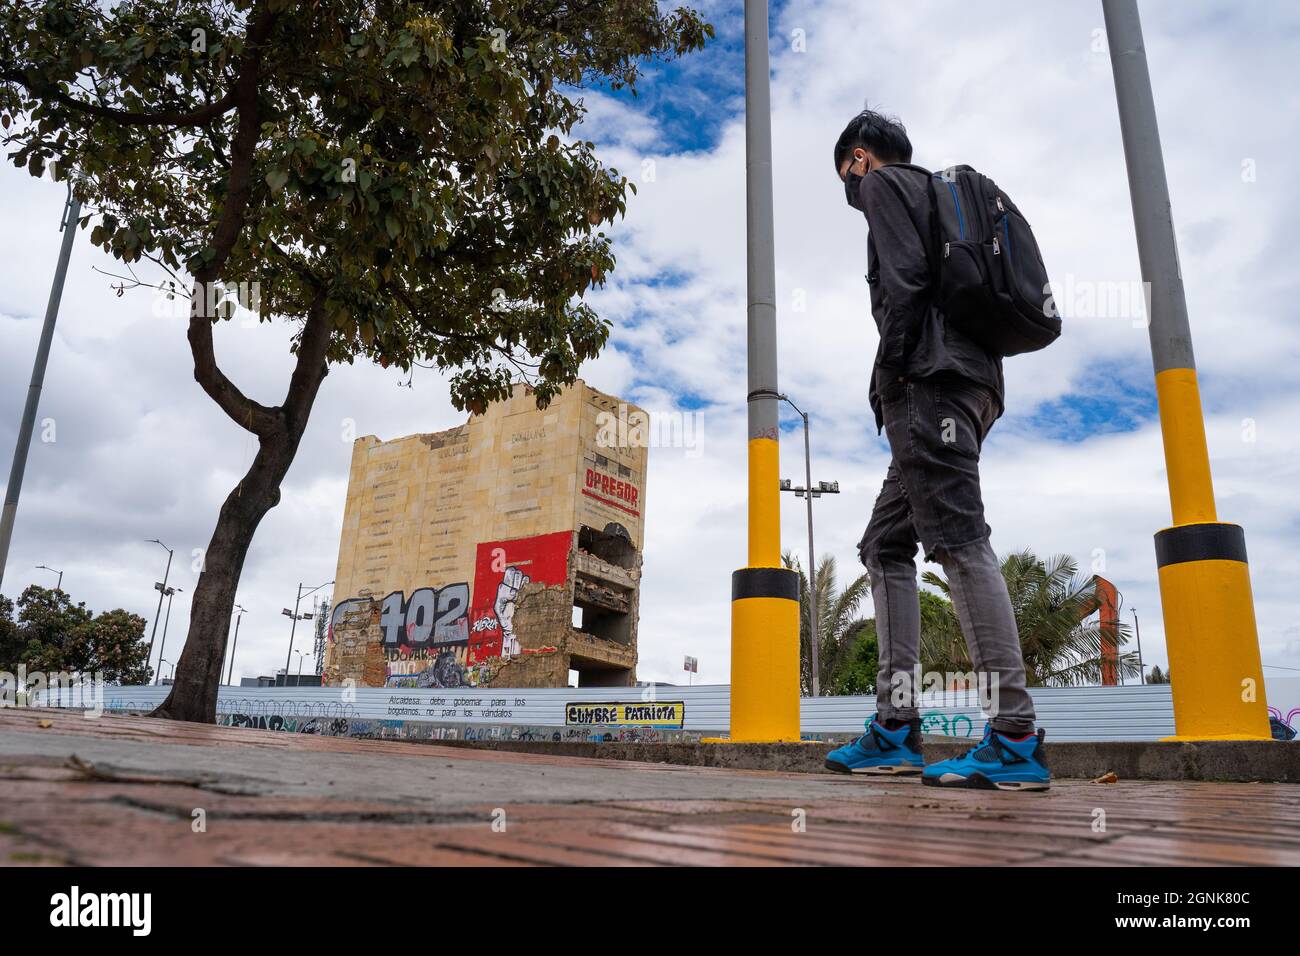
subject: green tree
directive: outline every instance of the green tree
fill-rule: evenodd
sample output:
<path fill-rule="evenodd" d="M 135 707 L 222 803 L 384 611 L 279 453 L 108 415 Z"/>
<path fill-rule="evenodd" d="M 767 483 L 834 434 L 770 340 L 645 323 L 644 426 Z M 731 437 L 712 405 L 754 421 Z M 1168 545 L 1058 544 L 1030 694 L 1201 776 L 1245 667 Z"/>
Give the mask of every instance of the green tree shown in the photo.
<path fill-rule="evenodd" d="M 16 603 L 0 595 L 0 669 L 15 672 L 20 664 L 32 671 L 55 673 L 101 674 L 108 683 L 145 684 L 153 675 L 146 662 L 149 647 L 144 640 L 145 618 L 120 609 L 94 614 L 82 603 L 73 604 L 65 591 L 31 585 L 23 592 Z"/>
<path fill-rule="evenodd" d="M 859 575 L 841 591 L 837 588 L 835 559 L 828 555 L 823 557 L 814 575 L 813 585 L 816 589 L 818 610 L 819 684 L 823 694 L 835 693 L 836 675 L 854 655 L 856 639 L 866 623 L 859 615 L 860 606 L 869 593 L 869 580 L 866 574 Z M 801 692 L 806 696 L 812 694 L 811 631 L 811 604 L 807 577 L 799 562 L 789 551 L 782 555 L 783 566 L 798 571 L 800 584 L 800 672 Z"/>
<path fill-rule="evenodd" d="M 1164 671 L 1157 665 L 1153 665 L 1150 670 L 1146 680 L 1146 684 L 1168 684 L 1172 682 L 1168 671 Z"/>
<path fill-rule="evenodd" d="M 1029 686 L 1075 686 L 1101 683 L 1103 632 L 1099 624 L 1085 622 L 1099 605 L 1095 578 L 1080 579 L 1074 558 L 1064 554 L 1043 561 L 1027 550 L 1007 555 L 1000 564 L 1015 614 Z M 946 607 L 936 606 L 931 629 L 923 627 L 922 664 L 925 671 L 966 672 L 973 669 L 951 601 L 948 583 L 935 572 L 925 571 L 922 579 L 947 598 Z M 1124 677 L 1136 677 L 1140 671 L 1136 653 L 1118 653 L 1118 671 Z M 1128 641 L 1132 631 L 1121 622 L 1115 629 L 1116 646 L 1121 649 Z"/>
<path fill-rule="evenodd" d="M 593 83 L 634 90 L 645 60 L 678 56 L 702 47 L 713 31 L 693 10 L 662 8 L 655 0 L 403 0 L 123 0 L 12 0 L 0 7 L 0 117 L 15 164 L 73 182 L 94 242 L 128 266 L 145 259 L 171 274 L 163 288 L 191 299 L 187 334 L 199 387 L 259 445 L 251 466 L 221 507 L 192 599 L 190 626 L 171 692 L 155 715 L 212 722 L 238 576 L 260 520 L 276 504 L 328 367 L 360 357 L 408 370 L 421 361 L 448 373 L 455 407 L 479 413 L 522 375 L 543 407 L 606 342 L 609 328 L 582 299 L 615 266 L 609 239 L 599 228 L 624 212 L 629 181 L 597 159 L 594 144 L 573 135 L 586 110 L 576 92 Z M 218 363 L 213 328 L 236 312 L 221 290 L 242 283 L 259 293 L 253 307 L 261 321 L 280 317 L 294 328 L 294 367 L 282 402 L 269 406 L 247 395 Z"/>
<path fill-rule="evenodd" d="M 856 633 L 854 644 L 843 664 L 832 676 L 832 694 L 866 694 L 875 692 L 879 666 L 879 648 L 875 619 L 863 621 L 862 626 Z M 919 593 L 921 617 L 921 655 L 923 661 L 950 660 L 954 641 L 964 650 L 964 641 L 959 629 L 954 634 L 952 626 L 956 619 L 952 612 L 951 602 L 939 594 L 923 589 Z"/>
<path fill-rule="evenodd" d="M 874 619 L 865 619 L 852 634 L 848 651 L 837 668 L 830 676 L 827 693 L 835 695 L 862 695 L 875 693 L 879 667 L 879 649 Z"/>
<path fill-rule="evenodd" d="M 938 577 L 927 570 L 921 577 L 924 582 L 940 588 L 940 593 L 922 588 L 919 593 L 921 617 L 920 642 L 920 661 L 923 672 L 965 672 L 970 670 L 968 649 L 945 583 L 934 584 Z"/>

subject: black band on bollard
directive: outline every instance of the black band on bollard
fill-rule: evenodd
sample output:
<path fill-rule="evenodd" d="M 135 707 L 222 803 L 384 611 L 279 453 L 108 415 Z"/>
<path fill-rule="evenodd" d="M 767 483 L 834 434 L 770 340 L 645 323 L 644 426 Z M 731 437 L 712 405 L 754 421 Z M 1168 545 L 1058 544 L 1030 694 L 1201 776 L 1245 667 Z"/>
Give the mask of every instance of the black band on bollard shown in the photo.
<path fill-rule="evenodd" d="M 1194 561 L 1211 560 L 1228 560 L 1248 563 L 1243 529 L 1237 525 L 1221 523 L 1204 523 L 1172 527 L 1158 532 L 1155 536 L 1155 547 L 1158 567 Z"/>
<path fill-rule="evenodd" d="M 732 601 L 750 598 L 778 598 L 799 601 L 799 580 L 798 573 L 792 570 L 783 568 L 746 568 L 733 571 L 732 582 Z"/>

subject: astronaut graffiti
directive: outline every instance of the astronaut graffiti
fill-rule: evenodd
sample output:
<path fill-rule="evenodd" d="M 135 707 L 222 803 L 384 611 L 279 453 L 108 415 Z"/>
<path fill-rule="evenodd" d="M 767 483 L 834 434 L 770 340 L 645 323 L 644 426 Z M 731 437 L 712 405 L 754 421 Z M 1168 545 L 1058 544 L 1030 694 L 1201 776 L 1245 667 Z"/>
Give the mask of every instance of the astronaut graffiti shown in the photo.
<path fill-rule="evenodd" d="M 565 583 L 568 575 L 568 558 L 574 536 L 566 531 L 512 540 L 480 543 L 477 548 L 470 628 L 468 662 L 472 663 L 494 657 L 512 657 L 524 651 L 514 624 L 515 612 L 520 591 L 532 581 L 551 586 Z"/>

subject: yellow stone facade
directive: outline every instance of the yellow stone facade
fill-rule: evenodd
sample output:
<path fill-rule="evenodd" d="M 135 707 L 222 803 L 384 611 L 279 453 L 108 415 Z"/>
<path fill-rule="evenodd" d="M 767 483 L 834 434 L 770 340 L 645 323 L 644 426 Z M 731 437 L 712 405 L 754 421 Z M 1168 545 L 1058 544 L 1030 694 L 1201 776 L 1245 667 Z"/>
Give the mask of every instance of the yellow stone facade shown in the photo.
<path fill-rule="evenodd" d="M 485 686 L 510 687 L 567 686 L 573 669 L 582 685 L 626 686 L 635 682 L 637 612 L 644 524 L 647 413 L 578 381 L 539 411 L 531 388 L 517 384 L 511 397 L 453 429 L 386 441 L 367 435 L 354 443 L 324 668 L 324 683 L 336 685 L 350 679 L 362 686 L 429 687 Z"/>

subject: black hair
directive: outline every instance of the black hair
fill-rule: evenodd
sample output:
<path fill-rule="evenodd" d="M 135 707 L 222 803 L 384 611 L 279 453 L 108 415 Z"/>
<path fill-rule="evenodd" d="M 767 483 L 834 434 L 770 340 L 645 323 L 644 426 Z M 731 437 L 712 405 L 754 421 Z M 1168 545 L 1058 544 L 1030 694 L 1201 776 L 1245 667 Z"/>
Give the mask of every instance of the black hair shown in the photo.
<path fill-rule="evenodd" d="M 850 121 L 836 142 L 834 153 L 835 170 L 838 174 L 844 160 L 859 146 L 869 150 L 884 163 L 911 162 L 912 146 L 902 123 L 896 117 L 889 117 L 870 109 L 865 109 Z"/>

